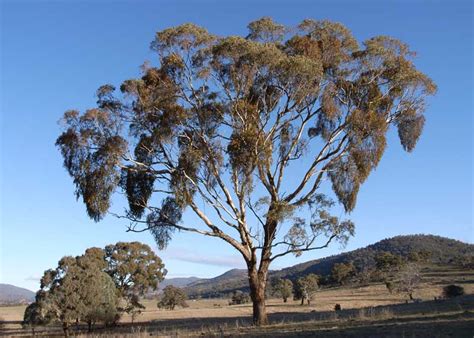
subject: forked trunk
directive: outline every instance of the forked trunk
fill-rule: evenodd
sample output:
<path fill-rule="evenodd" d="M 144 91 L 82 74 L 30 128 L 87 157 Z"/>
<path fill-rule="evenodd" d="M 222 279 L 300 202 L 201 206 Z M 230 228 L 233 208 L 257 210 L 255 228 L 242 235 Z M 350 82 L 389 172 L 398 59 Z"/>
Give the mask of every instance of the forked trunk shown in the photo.
<path fill-rule="evenodd" d="M 265 298 L 266 280 L 266 270 L 263 274 L 262 272 L 257 273 L 255 269 L 249 270 L 249 277 L 250 295 L 253 305 L 253 323 L 258 326 L 267 325 L 268 323 L 268 318 L 266 310 Z"/>

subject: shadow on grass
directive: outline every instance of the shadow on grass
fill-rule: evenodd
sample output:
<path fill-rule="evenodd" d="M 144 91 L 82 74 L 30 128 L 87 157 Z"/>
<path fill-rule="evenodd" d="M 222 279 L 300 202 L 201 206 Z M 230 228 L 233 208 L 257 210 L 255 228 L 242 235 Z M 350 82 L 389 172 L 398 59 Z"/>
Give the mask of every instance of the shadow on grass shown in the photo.
<path fill-rule="evenodd" d="M 362 326 L 366 327 L 368 322 L 373 326 L 381 325 L 388 326 L 403 324 L 418 332 L 417 326 L 411 323 L 416 321 L 420 325 L 425 322 L 444 322 L 443 327 L 454 325 L 453 322 L 460 321 L 460 337 L 464 336 L 465 321 L 470 324 L 471 332 L 474 319 L 474 295 L 467 295 L 453 299 L 415 303 L 388 305 L 358 309 L 348 309 L 336 312 L 332 311 L 311 312 L 307 307 L 301 307 L 301 312 L 282 312 L 269 314 L 270 327 L 260 328 L 253 328 L 251 316 L 161 319 L 137 323 L 121 323 L 112 328 L 98 328 L 94 329 L 94 334 L 130 334 L 143 331 L 155 335 L 172 335 L 178 332 L 190 334 L 229 334 L 243 332 L 247 330 L 250 335 L 266 336 L 268 330 L 275 326 L 271 336 L 280 336 L 280 331 L 292 335 L 285 331 L 289 326 L 303 335 L 317 332 L 330 336 L 334 327 L 347 329 L 350 337 L 369 336 L 373 333 L 365 335 Z M 36 328 L 36 332 L 49 335 L 61 335 L 62 331 L 60 326 Z M 29 329 L 0 329 L 0 335 L 14 335 L 29 334 Z M 82 326 L 75 330 L 75 334 L 84 333 L 86 329 Z M 22 324 L 16 320 L 15 322 L 2 322 L 6 324 Z M 384 336 L 382 331 L 378 334 Z"/>

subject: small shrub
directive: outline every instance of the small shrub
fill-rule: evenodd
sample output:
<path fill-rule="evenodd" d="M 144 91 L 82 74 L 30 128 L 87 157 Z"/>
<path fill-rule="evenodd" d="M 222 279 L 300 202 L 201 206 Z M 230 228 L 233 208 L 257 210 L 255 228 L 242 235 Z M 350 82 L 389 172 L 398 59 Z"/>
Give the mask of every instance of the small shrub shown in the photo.
<path fill-rule="evenodd" d="M 443 288 L 443 296 L 446 298 L 452 298 L 464 295 L 465 293 L 464 288 L 460 286 L 452 284 L 450 285 L 448 285 Z"/>
<path fill-rule="evenodd" d="M 342 309 L 340 304 L 336 304 L 334 308 L 335 311 L 341 311 Z"/>
<path fill-rule="evenodd" d="M 249 295 L 241 291 L 235 291 L 232 296 L 231 300 L 229 303 L 229 305 L 237 305 L 247 303 L 251 300 L 250 299 Z"/>
<path fill-rule="evenodd" d="M 386 280 L 385 285 L 390 294 L 392 294 L 394 292 L 395 288 L 395 284 L 391 281 L 387 281 Z"/>
<path fill-rule="evenodd" d="M 184 308 L 188 307 L 187 301 L 187 296 L 183 290 L 179 288 L 172 285 L 168 285 L 163 289 L 163 293 L 160 300 L 157 305 L 160 308 L 168 309 L 170 310 L 174 310 L 176 306 L 180 306 Z"/>

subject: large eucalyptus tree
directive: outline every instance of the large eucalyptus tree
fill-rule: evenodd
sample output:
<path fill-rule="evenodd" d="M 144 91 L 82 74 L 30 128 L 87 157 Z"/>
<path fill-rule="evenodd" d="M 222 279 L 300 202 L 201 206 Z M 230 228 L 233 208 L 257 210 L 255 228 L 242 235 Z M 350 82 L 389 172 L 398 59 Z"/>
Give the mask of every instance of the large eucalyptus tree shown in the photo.
<path fill-rule="evenodd" d="M 216 36 L 191 23 L 159 31 L 151 45 L 157 56 L 156 64 L 145 64 L 140 78 L 123 81 L 119 96 L 112 85 L 104 85 L 98 89 L 97 107 L 81 113 L 72 109 L 64 114 L 65 130 L 57 140 L 67 170 L 74 180 L 77 198 L 83 199 L 90 217 L 99 222 L 110 210 L 112 195 L 118 190 L 123 191 L 128 198 L 128 210 L 117 216 L 129 219 L 129 231 L 150 231 L 163 249 L 177 230 L 219 238 L 237 250 L 246 262 L 256 325 L 267 323 L 264 296 L 269 266 L 278 257 L 326 247 L 332 241 L 345 242 L 355 232 L 353 223 L 330 215 L 335 203 L 320 191 L 327 178 L 337 199 L 347 213 L 353 210 L 360 186 L 378 164 L 385 150 L 387 132 L 392 124 L 396 127 L 404 150 L 412 151 L 423 129 L 425 98 L 436 91 L 434 83 L 414 66 L 411 52 L 406 44 L 387 36 L 376 36 L 360 45 L 344 25 L 328 21 L 305 20 L 295 28 L 287 28 L 265 17 L 249 24 L 249 36 Z M 181 220 L 185 210 L 198 216 L 202 224 L 186 224 Z"/>

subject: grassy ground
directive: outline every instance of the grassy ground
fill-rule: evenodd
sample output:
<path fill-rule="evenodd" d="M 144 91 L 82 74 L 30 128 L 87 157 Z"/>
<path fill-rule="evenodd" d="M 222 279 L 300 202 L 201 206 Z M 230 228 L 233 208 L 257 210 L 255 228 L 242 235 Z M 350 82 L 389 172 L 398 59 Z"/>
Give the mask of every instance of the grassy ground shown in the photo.
<path fill-rule="evenodd" d="M 119 327 L 114 328 L 113 336 L 186 335 L 233 335 L 245 334 L 251 336 L 337 336 L 342 335 L 352 337 L 366 336 L 370 337 L 393 336 L 473 337 L 474 331 L 474 271 L 467 271 L 445 268 L 431 268 L 424 273 L 424 283 L 414 296 L 424 301 L 417 304 L 406 304 L 406 296 L 388 293 L 384 285 L 377 284 L 363 287 L 347 287 L 324 289 L 316 294 L 311 306 L 301 306 L 296 300 L 285 303 L 278 299 L 268 299 L 267 304 L 271 325 L 262 329 L 251 327 L 251 316 L 252 308 L 250 304 L 228 306 L 228 299 L 212 299 L 189 301 L 189 307 L 172 311 L 157 309 L 155 301 L 144 301 L 146 308 L 140 316 L 131 324 L 131 318 L 124 316 Z M 0 307 L 0 317 L 6 322 L 0 333 L 6 335 L 12 334 L 19 335 L 29 332 L 21 329 L 21 321 L 25 306 Z M 468 296 L 450 301 L 433 301 L 434 297 L 439 297 L 443 286 L 451 283 L 463 285 Z M 106 336 L 112 333 L 99 327 L 94 335 Z M 61 334 L 60 327 L 47 328 L 48 334 L 56 333 Z M 341 304 L 343 311 L 335 313 L 334 308 L 335 303 Z"/>

